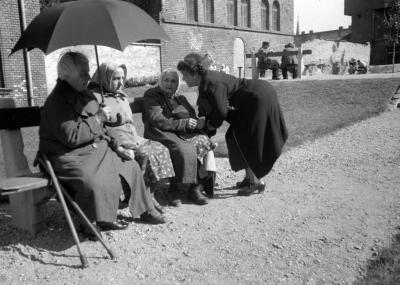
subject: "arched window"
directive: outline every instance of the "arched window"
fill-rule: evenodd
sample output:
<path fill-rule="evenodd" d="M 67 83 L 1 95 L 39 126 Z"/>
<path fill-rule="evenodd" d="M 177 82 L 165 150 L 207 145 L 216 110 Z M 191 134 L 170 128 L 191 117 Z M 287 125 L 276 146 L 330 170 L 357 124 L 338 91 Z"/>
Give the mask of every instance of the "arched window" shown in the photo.
<path fill-rule="evenodd" d="M 261 5 L 261 28 L 264 29 L 269 30 L 269 5 L 268 0 L 262 0 Z"/>
<path fill-rule="evenodd" d="M 250 1 L 248 0 L 241 0 L 240 5 L 240 26 L 246 27 L 250 27 Z"/>
<path fill-rule="evenodd" d="M 280 31 L 280 6 L 278 2 L 276 1 L 275 0 L 272 6 L 272 30 L 276 31 Z"/>
<path fill-rule="evenodd" d="M 236 0 L 227 0 L 227 23 L 230 25 L 237 25 L 237 9 Z"/>
<path fill-rule="evenodd" d="M 205 22 L 214 23 L 214 1 L 212 0 L 203 0 L 204 14 L 204 20 Z"/>
<path fill-rule="evenodd" d="M 197 0 L 186 0 L 187 18 L 188 21 L 196 21 L 197 23 L 198 19 L 197 4 Z"/>

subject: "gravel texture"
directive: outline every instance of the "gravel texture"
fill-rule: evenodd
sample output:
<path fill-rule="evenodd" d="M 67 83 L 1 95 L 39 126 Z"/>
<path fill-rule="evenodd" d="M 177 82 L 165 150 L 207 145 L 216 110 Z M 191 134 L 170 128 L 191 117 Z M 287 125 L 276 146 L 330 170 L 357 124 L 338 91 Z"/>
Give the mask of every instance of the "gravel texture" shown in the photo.
<path fill-rule="evenodd" d="M 184 204 L 179 208 L 168 208 L 167 216 L 169 220 L 167 224 L 154 226 L 133 222 L 127 230 L 104 233 L 105 240 L 118 254 L 118 261 L 111 261 L 99 242 L 82 242 L 82 248 L 89 260 L 90 268 L 81 269 L 77 252 L 59 206 L 55 201 L 50 201 L 48 207 L 52 214 L 47 221 L 48 228 L 34 238 L 11 227 L 8 204 L 0 204 L 0 284 L 349 284 L 366 275 L 366 263 L 388 245 L 400 222 L 399 198 L 400 182 L 400 109 L 395 109 L 346 128 L 317 140 L 285 152 L 277 162 L 272 172 L 265 178 L 267 189 L 263 195 L 258 194 L 247 197 L 237 197 L 233 185 L 242 178 L 243 174 L 230 171 L 227 159 L 217 159 L 219 174 L 217 180 L 219 184 L 215 198 L 206 206 Z M 128 216 L 127 210 L 123 210 L 120 215 Z"/>

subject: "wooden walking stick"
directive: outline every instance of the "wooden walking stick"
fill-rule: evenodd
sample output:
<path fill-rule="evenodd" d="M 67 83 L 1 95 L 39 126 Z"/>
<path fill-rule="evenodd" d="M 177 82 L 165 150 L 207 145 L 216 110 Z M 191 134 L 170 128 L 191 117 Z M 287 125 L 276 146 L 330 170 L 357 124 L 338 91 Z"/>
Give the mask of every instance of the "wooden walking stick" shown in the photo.
<path fill-rule="evenodd" d="M 39 162 L 43 165 L 47 172 L 50 176 L 57 193 L 59 197 L 71 231 L 77 246 L 83 268 L 88 267 L 88 262 L 86 256 L 81 252 L 79 240 L 74 226 L 68 209 L 64 199 L 64 195 L 76 211 L 81 217 L 90 229 L 96 236 L 102 244 L 107 251 L 111 259 L 115 259 L 116 257 L 115 253 L 105 244 L 101 236 L 94 226 L 89 220 L 77 204 L 72 198 L 66 190 L 59 182 L 57 178 L 50 162 L 45 154 L 40 154 L 43 156 L 38 158 Z"/>

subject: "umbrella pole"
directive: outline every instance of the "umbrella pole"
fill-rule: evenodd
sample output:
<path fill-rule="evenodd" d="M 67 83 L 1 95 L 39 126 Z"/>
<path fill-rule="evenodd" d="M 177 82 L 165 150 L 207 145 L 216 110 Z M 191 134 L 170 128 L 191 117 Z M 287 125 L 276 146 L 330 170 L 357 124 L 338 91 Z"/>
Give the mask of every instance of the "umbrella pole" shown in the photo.
<path fill-rule="evenodd" d="M 97 65 L 97 69 L 99 78 L 99 83 L 101 96 L 103 96 L 103 90 L 102 85 L 100 81 L 101 81 L 100 70 L 99 58 L 98 53 L 98 48 L 96 44 L 95 47 L 95 53 Z M 104 100 L 103 101 L 104 103 Z"/>
<path fill-rule="evenodd" d="M 23 55 L 25 67 L 26 80 L 27 94 L 28 105 L 29 107 L 33 106 L 33 97 L 32 99 L 33 94 L 32 83 L 31 68 L 30 57 L 26 48 L 24 48 L 23 51 Z M 20 15 L 21 33 L 26 29 L 26 24 L 25 9 L 24 0 L 19 0 L 18 3 Z"/>

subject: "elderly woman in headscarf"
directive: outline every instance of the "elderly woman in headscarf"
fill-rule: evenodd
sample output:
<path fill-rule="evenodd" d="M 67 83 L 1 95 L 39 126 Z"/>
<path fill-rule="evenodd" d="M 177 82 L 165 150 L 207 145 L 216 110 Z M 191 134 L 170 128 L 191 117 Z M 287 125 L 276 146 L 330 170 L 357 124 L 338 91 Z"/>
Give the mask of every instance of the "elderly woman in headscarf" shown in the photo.
<path fill-rule="evenodd" d="M 163 179 L 169 178 L 175 176 L 168 149 L 160 143 L 155 141 L 151 141 L 138 135 L 133 122 L 133 116 L 127 95 L 122 91 L 127 74 L 127 67 L 123 64 L 120 65 L 116 63 L 107 62 L 101 64 L 98 70 L 94 73 L 90 87 L 101 104 L 110 108 L 110 119 L 105 124 L 106 133 L 111 137 L 111 146 L 123 160 L 131 160 L 136 159 L 141 167 L 146 185 L 150 188 L 154 186 Z M 165 222 L 164 217 L 160 215 L 156 214 L 150 217 L 153 222 L 158 223 Z M 155 208 L 161 213 L 166 212 L 152 196 Z"/>
<path fill-rule="evenodd" d="M 207 197 L 202 193 L 203 185 L 199 181 L 199 167 L 206 157 L 216 147 L 202 131 L 205 121 L 197 117 L 194 109 L 185 97 L 177 93 L 180 83 L 178 71 L 174 69 L 166 69 L 161 74 L 159 79 L 158 86 L 148 89 L 144 95 L 144 106 L 143 121 L 145 125 L 144 136 L 146 138 L 159 141 L 169 149 L 176 176 L 172 179 L 168 193 L 169 203 L 174 206 L 178 206 L 181 204 L 180 195 L 180 191 L 188 188 L 188 198 L 196 204 L 203 205 L 208 203 Z M 206 193 L 211 193 L 213 189 L 213 182 L 215 178 L 215 172 L 210 174 L 204 171 L 205 180 L 203 184 L 208 184 L 206 188 Z M 209 181 L 212 180 L 211 187 Z"/>

